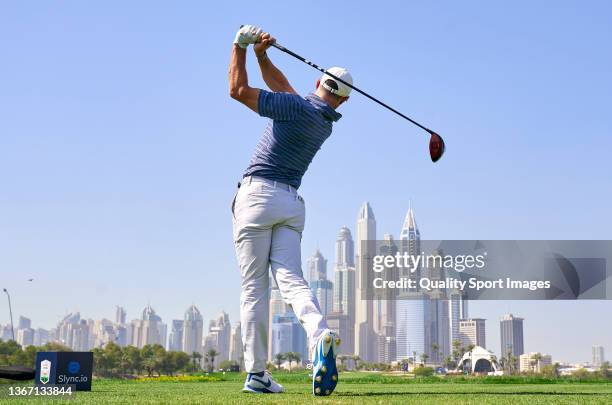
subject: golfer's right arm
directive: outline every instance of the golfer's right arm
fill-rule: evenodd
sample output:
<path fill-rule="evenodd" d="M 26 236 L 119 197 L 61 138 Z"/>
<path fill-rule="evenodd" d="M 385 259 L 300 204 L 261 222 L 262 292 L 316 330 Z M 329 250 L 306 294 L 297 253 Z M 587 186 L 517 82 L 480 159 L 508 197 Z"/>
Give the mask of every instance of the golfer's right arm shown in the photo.
<path fill-rule="evenodd" d="M 248 83 L 248 78 L 246 68 L 246 49 L 234 44 L 233 47 L 229 70 L 229 91 L 232 98 L 242 103 L 258 114 L 259 113 L 258 108 L 259 89 L 250 87 Z"/>

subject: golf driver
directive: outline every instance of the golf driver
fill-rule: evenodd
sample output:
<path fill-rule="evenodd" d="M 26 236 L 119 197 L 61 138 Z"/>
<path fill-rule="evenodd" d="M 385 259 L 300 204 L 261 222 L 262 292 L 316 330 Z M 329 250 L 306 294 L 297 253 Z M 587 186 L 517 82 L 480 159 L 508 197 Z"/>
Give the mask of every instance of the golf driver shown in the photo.
<path fill-rule="evenodd" d="M 273 43 L 272 46 L 290 55 L 337 80 L 370 99 L 407 120 L 413 124 L 426 131 L 431 135 L 429 145 L 429 149 L 431 160 L 436 163 L 442 156 L 445 150 L 445 144 L 442 138 L 438 134 L 424 126 L 398 111 L 372 96 L 321 68 L 317 65 L 277 43 Z"/>

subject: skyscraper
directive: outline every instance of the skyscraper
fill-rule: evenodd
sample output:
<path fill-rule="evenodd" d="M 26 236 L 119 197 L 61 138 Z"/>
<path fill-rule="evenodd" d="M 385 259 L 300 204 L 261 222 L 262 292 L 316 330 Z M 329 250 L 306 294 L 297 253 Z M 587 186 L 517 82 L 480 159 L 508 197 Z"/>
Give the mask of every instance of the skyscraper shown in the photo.
<path fill-rule="evenodd" d="M 523 318 L 516 317 L 512 314 L 507 314 L 502 317 L 500 321 L 500 325 L 501 357 L 508 358 L 510 354 L 517 359 L 524 353 Z"/>
<path fill-rule="evenodd" d="M 291 311 L 291 308 L 287 305 L 283 299 L 279 289 L 272 277 L 270 277 L 269 283 L 270 287 L 269 294 L 269 308 L 268 331 L 268 361 L 273 361 L 272 348 L 272 321 L 275 315 L 281 315 Z"/>
<path fill-rule="evenodd" d="M 429 345 L 426 352 L 433 363 L 440 363 L 451 353 L 449 301 L 445 289 L 435 288 L 427 292 L 430 299 L 430 314 L 425 318 L 429 320 Z M 445 280 L 445 274 L 441 260 L 444 255 L 441 250 L 433 250 L 432 256 L 440 258 L 440 261 L 435 260 L 426 267 L 427 277 L 431 280 Z"/>
<path fill-rule="evenodd" d="M 331 281 L 327 280 L 327 261 L 318 249 L 317 249 L 313 256 L 308 259 L 307 263 L 310 283 L 309 283 L 310 287 L 318 302 L 323 316 L 326 316 L 332 312 L 333 294 L 333 285 Z"/>
<path fill-rule="evenodd" d="M 430 318 L 431 312 L 429 296 L 415 288 L 411 289 L 407 288 L 398 291 L 396 336 L 397 344 L 397 360 L 412 358 L 430 352 Z M 400 234 L 400 252 L 413 256 L 421 255 L 420 238 L 420 232 L 417 225 L 411 205 L 406 215 Z M 399 270 L 399 277 L 415 280 L 417 284 L 421 276 L 421 266 L 414 269 L 404 267 Z"/>
<path fill-rule="evenodd" d="M 241 332 L 241 323 L 237 322 L 233 328 L 232 328 L 230 340 L 229 359 L 238 363 L 242 369 L 243 357 L 243 348 Z"/>
<path fill-rule="evenodd" d="M 183 334 L 184 320 L 182 319 L 172 320 L 172 325 L 171 330 L 169 336 L 168 350 L 173 351 L 183 351 Z"/>
<path fill-rule="evenodd" d="M 327 279 L 327 260 L 323 256 L 318 248 L 316 251 L 307 261 L 308 281 L 311 282 L 323 279 Z"/>
<path fill-rule="evenodd" d="M 203 318 L 199 310 L 195 305 L 191 305 L 186 311 L 184 317 L 182 336 L 182 350 L 186 353 L 190 355 L 195 352 L 199 353 L 203 353 Z"/>
<path fill-rule="evenodd" d="M 322 315 L 326 317 L 332 312 L 333 304 L 333 283 L 326 279 L 320 279 L 311 282 L 310 286 L 319 304 Z"/>
<path fill-rule="evenodd" d="M 355 287 L 354 244 L 350 230 L 346 227 L 342 227 L 340 230 L 336 240 L 336 255 L 334 269 L 333 300 L 332 313 L 327 315 L 327 319 L 329 326 L 339 334 L 342 340 L 341 351 L 345 354 L 354 354 L 355 350 L 354 346 L 355 332 Z"/>
<path fill-rule="evenodd" d="M 452 354 L 453 342 L 458 341 L 460 342 L 459 326 L 460 320 L 469 318 L 468 309 L 468 301 L 464 299 L 464 296 L 460 290 L 452 290 L 448 292 L 448 303 L 449 307 L 450 345 L 449 349 Z"/>
<path fill-rule="evenodd" d="M 343 226 L 340 230 L 336 240 L 336 262 L 335 264 L 336 268 L 350 267 L 354 267 L 355 263 L 354 258 L 355 260 L 354 242 L 350 231 L 348 227 Z"/>
<path fill-rule="evenodd" d="M 222 311 L 218 318 L 215 320 L 211 320 L 209 324 L 209 332 L 207 337 L 206 337 L 204 350 L 205 352 L 210 349 L 214 349 L 219 353 L 215 360 L 215 364 L 217 365 L 224 361 L 229 359 L 229 350 L 231 334 L 231 326 L 228 314 Z"/>
<path fill-rule="evenodd" d="M 339 233 L 336 242 L 336 262 L 334 268 L 333 312 L 341 313 L 350 317 L 354 321 L 355 291 L 355 280 L 354 257 L 350 257 L 354 254 L 354 243 L 352 239 L 350 231 L 347 227 L 342 227 Z"/>
<path fill-rule="evenodd" d="M 295 352 L 300 353 L 302 361 L 307 361 L 309 357 L 308 352 L 306 333 L 292 311 L 284 314 L 274 316 L 272 322 L 272 356 L 281 353 Z"/>
<path fill-rule="evenodd" d="M 594 345 L 593 347 L 592 345 L 592 365 L 596 367 L 600 367 L 605 361 L 604 350 L 603 346 L 598 345 Z"/>
<path fill-rule="evenodd" d="M 126 312 L 124 308 L 120 306 L 117 306 L 116 308 L 116 312 L 115 323 L 119 325 L 124 325 L 126 322 Z"/>
<path fill-rule="evenodd" d="M 358 215 L 357 224 L 357 250 L 356 261 L 357 267 L 355 297 L 355 354 L 365 361 L 375 361 L 376 358 L 377 340 L 372 326 L 374 321 L 373 304 L 371 300 L 366 300 L 366 289 L 368 285 L 368 278 L 371 272 L 366 271 L 368 263 L 376 253 L 376 222 L 373 211 L 368 202 L 365 202 L 361 207 Z"/>
<path fill-rule="evenodd" d="M 30 329 L 31 327 L 31 321 L 29 318 L 22 316 L 20 316 L 18 320 L 18 324 L 17 329 Z"/>
<path fill-rule="evenodd" d="M 142 313 L 141 319 L 137 320 L 133 320 L 130 326 L 131 345 L 141 348 L 148 344 L 159 344 L 165 347 L 166 339 L 165 334 L 166 328 L 161 319 L 155 312 L 151 306 L 147 305 Z"/>
<path fill-rule="evenodd" d="M 486 348 L 485 319 L 479 318 L 468 318 L 460 321 L 459 326 L 459 330 L 460 340 L 463 346 L 466 347 L 472 345 L 481 347 Z"/>
<path fill-rule="evenodd" d="M 373 303 L 374 324 L 373 328 L 377 337 L 376 362 L 388 363 L 396 360 L 397 355 L 396 326 L 396 290 L 390 288 L 375 292 Z M 398 252 L 398 248 L 391 234 L 385 233 L 382 244 L 379 248 L 378 254 L 384 256 L 394 256 Z M 397 280 L 398 269 L 394 267 L 385 269 L 385 277 L 390 280 Z"/>

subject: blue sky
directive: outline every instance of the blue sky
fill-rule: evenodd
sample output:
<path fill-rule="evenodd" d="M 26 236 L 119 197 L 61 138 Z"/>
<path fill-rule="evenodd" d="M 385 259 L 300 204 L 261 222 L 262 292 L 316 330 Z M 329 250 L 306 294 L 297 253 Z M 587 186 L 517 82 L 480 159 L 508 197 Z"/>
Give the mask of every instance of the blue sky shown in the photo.
<path fill-rule="evenodd" d="M 356 94 L 339 110 L 344 116 L 313 162 L 300 190 L 307 202 L 307 224 L 303 241 L 303 259 L 319 247 L 332 264 L 334 238 L 342 224 L 353 228 L 360 203 L 370 200 L 378 220 L 378 231 L 398 235 L 410 199 L 424 239 L 609 239 L 612 227 L 610 174 L 612 63 L 610 48 L 612 8 L 608 2 L 437 2 L 328 3 L 319 1 L 288 5 L 275 2 L 184 2 L 14 2 L 0 7 L 0 280 L 13 294 L 14 313 L 30 316 L 36 326 L 52 327 L 66 311 L 79 310 L 87 318 L 113 317 L 115 304 L 124 305 L 131 320 L 149 301 L 166 322 L 179 317 L 193 301 L 209 319 L 224 308 L 235 322 L 238 312 L 239 279 L 231 239 L 230 199 L 266 122 L 228 97 L 227 68 L 233 35 L 240 23 L 260 24 L 283 44 L 323 66 L 340 65 L 350 69 L 357 85 L 444 135 L 448 155 L 434 166 L 427 157 L 427 134 Z M 589 302 L 500 302 L 472 304 L 472 315 L 488 318 L 489 347 L 498 351 L 498 318 L 509 310 L 526 318 L 526 350 L 541 350 L 567 360 L 588 360 L 591 344 L 602 344 L 612 351 L 612 324 L 601 319 L 612 310 L 611 301 Z M 302 95 L 312 90 L 318 72 L 272 49 L 269 55 Z M 251 53 L 248 66 L 252 85 L 263 86 Z M 8 322 L 8 311 L 0 308 L 0 323 Z"/>

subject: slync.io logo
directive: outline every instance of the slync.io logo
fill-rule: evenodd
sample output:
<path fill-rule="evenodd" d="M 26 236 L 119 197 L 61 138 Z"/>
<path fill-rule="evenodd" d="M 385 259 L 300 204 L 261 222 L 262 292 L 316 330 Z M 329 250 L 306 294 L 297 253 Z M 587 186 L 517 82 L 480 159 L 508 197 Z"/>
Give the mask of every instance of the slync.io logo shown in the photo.
<path fill-rule="evenodd" d="M 76 361 L 72 361 L 68 363 L 68 372 L 71 374 L 75 374 L 79 373 L 81 366 L 80 368 L 80 363 Z"/>

